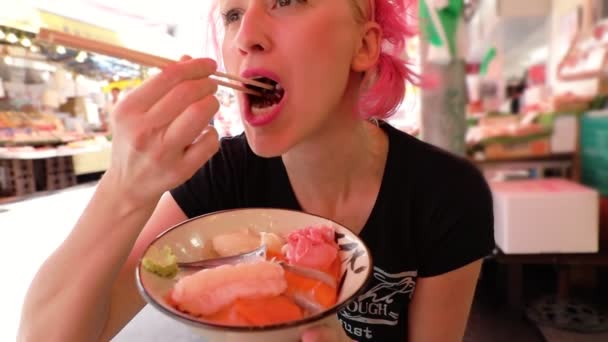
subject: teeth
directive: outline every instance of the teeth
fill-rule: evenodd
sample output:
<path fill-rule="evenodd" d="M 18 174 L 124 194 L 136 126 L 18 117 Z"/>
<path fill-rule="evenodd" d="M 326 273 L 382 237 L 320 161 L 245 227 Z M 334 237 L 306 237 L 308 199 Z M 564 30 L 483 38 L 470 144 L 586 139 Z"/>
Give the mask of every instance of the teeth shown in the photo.
<path fill-rule="evenodd" d="M 281 85 L 282 84 L 277 83 L 275 86 L 276 91 L 277 90 L 281 90 L 283 89 Z"/>
<path fill-rule="evenodd" d="M 253 106 L 251 107 L 251 111 L 254 115 L 258 116 L 259 115 L 263 115 L 271 113 L 275 108 L 278 105 L 276 104 L 275 104 L 268 107 L 262 107 Z"/>

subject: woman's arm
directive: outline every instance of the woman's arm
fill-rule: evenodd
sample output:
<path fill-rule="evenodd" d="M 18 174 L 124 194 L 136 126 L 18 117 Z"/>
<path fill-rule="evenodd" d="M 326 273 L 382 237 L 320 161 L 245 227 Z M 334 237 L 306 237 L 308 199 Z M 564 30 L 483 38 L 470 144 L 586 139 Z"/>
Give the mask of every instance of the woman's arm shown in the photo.
<path fill-rule="evenodd" d="M 45 262 L 35 276 L 25 299 L 18 337 L 18 341 L 106 341 L 124 326 L 143 305 L 134 286 L 134 265 L 145 244 L 161 231 L 184 219 L 185 215 L 166 197 L 158 204 L 162 194 L 190 178 L 218 149 L 218 137 L 216 131 L 205 127 L 220 105 L 213 96 L 218 86 L 208 77 L 216 68 L 215 63 L 208 60 L 187 60 L 170 66 L 129 94 L 117 107 L 113 117 L 115 121 L 111 166 L 99 183 L 94 195 L 69 236 Z"/>
<path fill-rule="evenodd" d="M 28 292 L 23 308 L 18 341 L 108 341 L 125 326 L 144 305 L 136 288 L 134 274 L 136 264 L 144 248 L 160 233 L 173 225 L 183 221 L 186 217 L 169 193 L 164 194 L 155 210 L 154 205 L 129 208 L 112 190 L 110 177 L 103 177 L 94 196 L 71 234 L 47 260 L 36 275 Z"/>
<path fill-rule="evenodd" d="M 160 234 L 169 228 L 188 219 L 169 192 L 163 195 L 151 217 L 148 221 L 138 238 L 127 260 L 122 267 L 118 276 L 112 287 L 111 298 L 109 309 L 108 319 L 101 335 L 100 341 L 109 341 L 143 308 L 145 302 L 139 293 L 135 280 L 135 271 L 139 259 L 144 252 L 146 247 Z"/>
<path fill-rule="evenodd" d="M 423 278 L 418 278 L 414 295 L 409 307 L 408 341 L 415 342 L 461 342 L 463 339 L 481 267 L 482 261 L 478 260 L 463 267 L 438 276 Z"/>

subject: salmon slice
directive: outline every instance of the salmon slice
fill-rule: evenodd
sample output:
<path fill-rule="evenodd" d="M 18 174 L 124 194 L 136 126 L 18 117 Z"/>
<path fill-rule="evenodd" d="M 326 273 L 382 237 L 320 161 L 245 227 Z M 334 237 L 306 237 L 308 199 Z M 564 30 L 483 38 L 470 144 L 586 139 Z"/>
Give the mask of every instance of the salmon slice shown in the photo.
<path fill-rule="evenodd" d="M 340 259 L 336 258 L 328 268 L 320 271 L 333 280 L 331 285 L 327 280 L 318 278 L 311 275 L 306 275 L 302 272 L 297 272 L 290 269 L 285 269 L 285 279 L 287 282 L 287 295 L 295 299 L 301 305 L 307 308 L 307 311 L 318 311 L 332 307 L 336 303 L 338 294 L 337 284 L 339 284 L 341 265 Z"/>
<path fill-rule="evenodd" d="M 223 325 L 242 326 L 263 326 L 297 320 L 303 318 L 303 311 L 291 299 L 285 296 L 274 296 L 270 297 L 239 299 L 233 303 L 216 314 L 205 317 L 204 319 Z"/>
<path fill-rule="evenodd" d="M 267 260 L 271 261 L 272 260 L 277 261 L 277 262 L 281 261 L 285 262 L 286 260 L 286 259 L 283 253 L 270 250 L 267 250 L 266 255 Z"/>

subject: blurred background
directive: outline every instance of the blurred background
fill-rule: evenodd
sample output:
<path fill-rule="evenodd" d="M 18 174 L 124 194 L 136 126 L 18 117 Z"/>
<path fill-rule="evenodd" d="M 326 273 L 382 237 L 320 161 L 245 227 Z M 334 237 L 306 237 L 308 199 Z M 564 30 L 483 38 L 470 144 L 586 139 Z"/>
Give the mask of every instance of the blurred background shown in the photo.
<path fill-rule="evenodd" d="M 419 34 L 407 41 L 406 53 L 414 70 L 422 74 L 429 86 L 422 88 L 408 84 L 404 102 L 389 122 L 405 132 L 473 161 L 483 172 L 492 186 L 495 209 L 496 250 L 486 258 L 465 341 L 608 341 L 607 304 L 603 291 L 608 289 L 608 63 L 608 0 L 422 0 L 411 7 L 417 14 L 409 18 L 421 28 Z M 2 257 L 8 264 L 3 320 L 0 341 L 14 340 L 22 301 L 28 285 L 40 264 L 68 234 L 109 163 L 112 139 L 108 116 L 117 101 L 160 70 L 111 54 L 85 50 L 78 44 L 59 44 L 39 39 L 41 30 L 64 33 L 77 43 L 81 38 L 175 60 L 182 55 L 217 57 L 209 38 L 209 1 L 175 0 L 169 3 L 137 0 L 0 0 L 0 213 L 0 223 L 8 248 L 2 248 Z M 147 307 L 115 340 L 120 341 L 195 340 L 194 336 Z M 232 90 L 220 89 L 217 95 L 223 105 L 212 122 L 223 137 L 241 134 L 242 128 Z"/>

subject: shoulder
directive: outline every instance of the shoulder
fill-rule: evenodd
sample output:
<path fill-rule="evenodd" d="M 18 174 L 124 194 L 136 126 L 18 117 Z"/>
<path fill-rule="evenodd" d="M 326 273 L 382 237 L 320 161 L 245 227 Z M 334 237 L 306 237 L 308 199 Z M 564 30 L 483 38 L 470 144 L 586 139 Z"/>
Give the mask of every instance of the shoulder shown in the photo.
<path fill-rule="evenodd" d="M 480 169 L 467 159 L 444 150 L 404 133 L 392 132 L 398 154 L 400 173 L 407 175 L 408 186 L 403 189 L 409 192 L 408 197 L 414 217 L 413 235 L 417 248 L 420 277 L 428 277 L 442 274 L 461 267 L 490 254 L 494 247 L 493 228 L 493 206 L 491 190 Z"/>
<path fill-rule="evenodd" d="M 399 160 L 398 165 L 407 170 L 417 187 L 428 190 L 434 190 L 433 193 L 445 196 L 451 194 L 461 196 L 465 195 L 469 196 L 475 194 L 487 196 L 489 192 L 489 187 L 479 168 L 466 158 L 452 153 L 416 138 L 389 125 L 386 129 L 391 137 L 395 154 Z"/>

